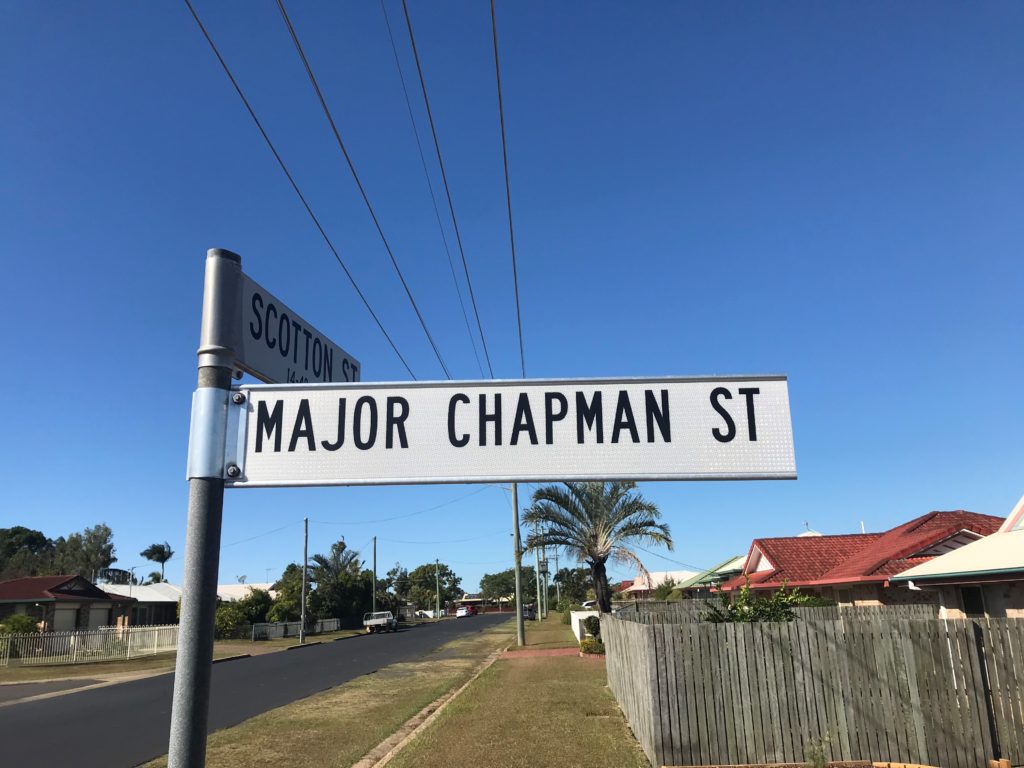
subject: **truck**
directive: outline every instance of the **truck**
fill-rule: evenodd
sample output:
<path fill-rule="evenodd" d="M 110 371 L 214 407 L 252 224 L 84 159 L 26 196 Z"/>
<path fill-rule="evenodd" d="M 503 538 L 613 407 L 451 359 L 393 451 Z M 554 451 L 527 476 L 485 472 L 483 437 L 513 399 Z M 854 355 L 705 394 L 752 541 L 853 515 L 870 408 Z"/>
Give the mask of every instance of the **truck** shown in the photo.
<path fill-rule="evenodd" d="M 398 623 L 391 611 L 384 611 L 382 612 L 373 612 L 364 614 L 363 625 L 368 633 L 373 633 L 389 631 L 397 631 L 398 627 Z"/>

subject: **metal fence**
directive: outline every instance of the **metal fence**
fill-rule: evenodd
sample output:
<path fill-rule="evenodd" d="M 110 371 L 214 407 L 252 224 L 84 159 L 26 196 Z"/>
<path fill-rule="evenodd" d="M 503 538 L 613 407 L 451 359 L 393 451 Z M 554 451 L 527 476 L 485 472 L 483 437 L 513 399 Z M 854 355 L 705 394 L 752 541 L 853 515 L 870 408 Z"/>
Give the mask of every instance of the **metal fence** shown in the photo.
<path fill-rule="evenodd" d="M 256 623 L 252 625 L 251 637 L 252 641 L 277 639 L 289 637 L 298 637 L 302 622 Z M 341 628 L 342 620 L 337 618 L 323 619 L 317 621 L 308 628 L 306 634 L 311 635 L 337 631 Z"/>
<path fill-rule="evenodd" d="M 178 640 L 178 625 L 162 625 L 161 626 L 115 627 L 89 631 L 56 632 L 13 635 L 0 635 L 0 666 L 36 666 L 123 660 L 175 651 Z"/>

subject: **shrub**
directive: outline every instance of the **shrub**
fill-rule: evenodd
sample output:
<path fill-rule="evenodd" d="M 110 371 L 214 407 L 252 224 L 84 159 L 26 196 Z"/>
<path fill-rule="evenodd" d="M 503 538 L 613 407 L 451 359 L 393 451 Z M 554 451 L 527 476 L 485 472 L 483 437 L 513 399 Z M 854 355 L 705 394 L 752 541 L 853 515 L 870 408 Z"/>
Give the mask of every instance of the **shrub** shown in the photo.
<path fill-rule="evenodd" d="M 215 634 L 218 639 L 225 639 L 234 638 L 238 632 L 240 626 L 247 623 L 245 610 L 236 602 L 222 602 L 217 606 L 215 621 Z"/>
<path fill-rule="evenodd" d="M 597 654 L 601 655 L 605 654 L 605 647 L 599 638 L 585 638 L 580 644 L 580 649 L 583 654 Z"/>
<path fill-rule="evenodd" d="M 38 632 L 37 620 L 30 616 L 22 614 L 13 614 L 4 618 L 0 623 L 0 634 L 29 634 Z"/>
<path fill-rule="evenodd" d="M 764 597 L 755 596 L 750 589 L 749 581 L 739 589 L 734 600 L 726 593 L 720 593 L 720 607 L 709 603 L 707 612 L 702 616 L 703 620 L 715 623 L 746 622 L 790 622 L 796 618 L 795 607 L 811 605 L 822 605 L 823 601 L 819 598 L 801 593 L 798 588 L 790 589 L 783 584 L 781 588 Z"/>
<path fill-rule="evenodd" d="M 596 616 L 589 616 L 584 619 L 582 623 L 585 631 L 595 639 L 600 639 L 600 619 Z"/>
<path fill-rule="evenodd" d="M 805 764 L 806 768 L 827 768 L 828 764 L 827 754 L 831 739 L 827 729 L 825 733 L 821 738 L 811 738 L 805 744 L 804 751 L 807 762 Z"/>
<path fill-rule="evenodd" d="M 582 606 L 577 604 L 569 604 L 562 612 L 562 624 L 571 625 L 571 611 L 581 611 L 585 609 Z"/>

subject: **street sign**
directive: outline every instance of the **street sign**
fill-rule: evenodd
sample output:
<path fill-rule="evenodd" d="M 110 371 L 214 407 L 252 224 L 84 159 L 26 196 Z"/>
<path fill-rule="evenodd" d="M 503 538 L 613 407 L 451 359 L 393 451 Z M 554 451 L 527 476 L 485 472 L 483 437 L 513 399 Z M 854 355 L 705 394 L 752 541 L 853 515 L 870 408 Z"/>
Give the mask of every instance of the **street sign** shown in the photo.
<path fill-rule="evenodd" d="M 287 306 L 243 273 L 241 277 L 241 327 L 236 362 L 239 367 L 267 383 L 356 382 L 360 380 L 360 364 L 350 355 L 313 327 Z"/>
<path fill-rule="evenodd" d="M 232 398 L 225 462 L 225 483 L 235 487 L 307 486 L 632 479 L 649 480 L 795 479 L 796 473 L 786 377 L 782 376 L 632 379 L 491 381 L 330 385 L 279 385 L 240 387 Z"/>

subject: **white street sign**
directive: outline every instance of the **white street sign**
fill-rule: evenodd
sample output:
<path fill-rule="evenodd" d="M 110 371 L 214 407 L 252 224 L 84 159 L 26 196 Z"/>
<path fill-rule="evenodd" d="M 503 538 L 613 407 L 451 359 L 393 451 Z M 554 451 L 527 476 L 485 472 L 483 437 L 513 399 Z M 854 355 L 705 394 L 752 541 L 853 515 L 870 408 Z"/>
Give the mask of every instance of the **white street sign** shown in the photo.
<path fill-rule="evenodd" d="M 795 479 L 796 473 L 787 384 L 785 376 L 752 376 L 602 380 L 496 381 L 330 385 L 270 385 L 239 388 L 232 410 L 225 462 L 228 486 L 243 487 L 634 479 L 653 480 Z"/>
<path fill-rule="evenodd" d="M 304 320 L 300 316 L 246 275 L 241 274 L 241 322 L 239 347 L 237 351 L 237 365 L 261 380 L 269 383 L 344 382 L 357 382 L 360 378 L 360 364 L 351 356 Z"/>

